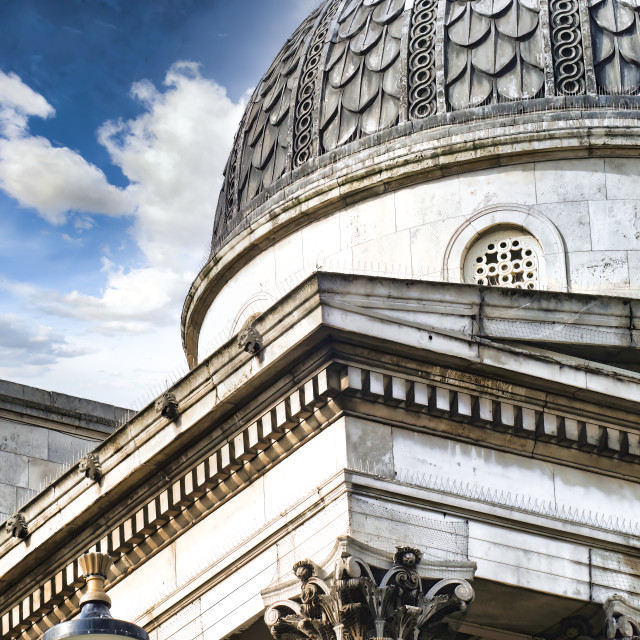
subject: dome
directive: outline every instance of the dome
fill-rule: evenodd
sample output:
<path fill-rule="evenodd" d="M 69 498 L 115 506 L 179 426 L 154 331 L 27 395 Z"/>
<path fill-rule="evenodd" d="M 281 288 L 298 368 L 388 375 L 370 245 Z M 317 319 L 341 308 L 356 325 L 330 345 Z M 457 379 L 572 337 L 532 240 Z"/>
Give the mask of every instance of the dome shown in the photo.
<path fill-rule="evenodd" d="M 182 320 L 183 343 L 190 365 L 195 366 L 217 344 L 222 344 L 309 274 L 320 268 L 458 283 L 640 297 L 640 83 L 640 18 L 635 2 L 621 0 L 323 0 L 288 40 L 253 93 L 236 135 L 215 216 L 210 258 L 193 284 L 184 304 Z M 511 247 L 495 254 L 488 245 Z"/>
<path fill-rule="evenodd" d="M 430 128 L 508 113 L 543 112 L 578 107 L 621 106 L 612 96 L 636 96 L 640 87 L 640 35 L 634 3 L 624 0 L 590 0 L 588 14 L 580 15 L 578 0 L 460 0 L 325 0 L 291 36 L 257 87 L 244 114 L 226 170 L 225 183 L 217 209 L 213 241 L 214 251 L 236 232 L 252 211 L 295 173 L 313 168 L 313 160 L 358 142 L 363 146 L 375 144 L 373 134 L 385 132 L 394 137 L 406 133 L 409 127 Z M 466 112 L 462 118 L 452 114 Z"/>

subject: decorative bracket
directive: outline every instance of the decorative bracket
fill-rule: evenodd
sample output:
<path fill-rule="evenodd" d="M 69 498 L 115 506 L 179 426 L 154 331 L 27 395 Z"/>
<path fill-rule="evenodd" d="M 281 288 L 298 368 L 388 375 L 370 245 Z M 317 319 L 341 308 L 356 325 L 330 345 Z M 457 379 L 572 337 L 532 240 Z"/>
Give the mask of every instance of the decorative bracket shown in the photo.
<path fill-rule="evenodd" d="M 18 512 L 13 515 L 6 521 L 5 526 L 6 533 L 11 536 L 23 540 L 28 536 L 28 528 L 25 514 L 21 512 Z"/>
<path fill-rule="evenodd" d="M 100 482 L 102 475 L 102 470 L 100 461 L 96 453 L 89 453 L 79 461 L 79 471 L 85 475 L 89 479 L 95 482 Z"/>
<path fill-rule="evenodd" d="M 253 327 L 255 326 L 251 325 L 244 328 L 239 334 L 237 343 L 239 348 L 250 354 L 256 354 L 263 348 L 263 339 L 260 333 Z"/>
<path fill-rule="evenodd" d="M 605 602 L 606 630 L 606 636 L 607 640 L 623 640 L 632 639 L 636 640 L 640 638 L 640 608 L 634 606 L 623 597 L 619 595 L 614 595 Z"/>
<path fill-rule="evenodd" d="M 265 621 L 275 639 L 279 640 L 294 636 L 300 640 L 342 640 L 346 638 L 367 638 L 403 640 L 419 640 L 422 631 L 439 622 L 447 615 L 456 611 L 465 611 L 474 598 L 474 591 L 466 580 L 453 578 L 440 580 L 425 593 L 416 568 L 423 556 L 419 550 L 405 546 L 396 548 L 393 565 L 380 580 L 376 579 L 374 572 L 363 560 L 344 553 L 337 559 L 331 585 L 315 575 L 314 563 L 307 559 L 294 564 L 294 573 L 300 581 L 301 603 L 291 600 L 280 600 L 268 607 L 265 613 Z"/>
<path fill-rule="evenodd" d="M 170 420 L 173 420 L 179 416 L 179 405 L 174 394 L 170 392 L 166 392 L 155 401 L 155 408 L 157 412 L 161 413 L 162 416 Z"/>

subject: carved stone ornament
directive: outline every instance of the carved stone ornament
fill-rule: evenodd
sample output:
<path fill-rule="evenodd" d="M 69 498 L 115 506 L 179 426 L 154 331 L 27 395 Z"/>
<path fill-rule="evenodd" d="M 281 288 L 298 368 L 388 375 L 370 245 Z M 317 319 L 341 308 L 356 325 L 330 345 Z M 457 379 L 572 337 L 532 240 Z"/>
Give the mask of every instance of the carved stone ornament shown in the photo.
<path fill-rule="evenodd" d="M 79 461 L 79 471 L 89 479 L 95 482 L 99 482 L 102 477 L 102 471 L 100 462 L 97 454 L 93 453 L 89 453 Z"/>
<path fill-rule="evenodd" d="M 447 37 L 446 48 L 446 87 L 448 103 L 452 109 L 461 109 L 504 101 L 530 99 L 540 95 L 544 85 L 543 40 L 540 25 L 540 0 L 476 0 L 469 2 L 453 0 L 447 2 L 445 24 Z"/>
<path fill-rule="evenodd" d="M 259 332 L 252 326 L 246 326 L 239 334 L 237 343 L 239 348 L 247 353 L 256 354 L 263 348 L 263 339 Z"/>
<path fill-rule="evenodd" d="M 10 517 L 5 524 L 5 529 L 7 534 L 15 538 L 24 539 L 28 536 L 28 529 L 25 514 L 21 512 L 18 512 Z"/>
<path fill-rule="evenodd" d="M 402 71 L 401 47 L 404 21 L 405 0 L 350 0 L 344 4 L 337 18 L 338 32 L 334 34 L 325 68 L 324 97 L 320 122 L 321 152 L 328 152 L 342 145 L 398 124 L 401 107 L 402 89 L 401 85 Z"/>
<path fill-rule="evenodd" d="M 640 49 L 638 37 L 640 33 L 639 18 L 639 8 L 634 0 L 588 0 L 590 13 L 593 57 L 597 82 L 600 89 L 607 93 L 636 94 L 640 89 Z"/>
<path fill-rule="evenodd" d="M 422 586 L 422 581 L 416 570 L 422 556 L 419 550 L 408 547 L 398 547 L 394 556 L 394 564 L 379 581 L 370 567 L 362 560 L 345 553 L 337 560 L 331 585 L 315 575 L 314 566 L 308 559 L 295 564 L 294 571 L 301 583 L 300 602 L 292 600 L 280 600 L 271 605 L 265 612 L 265 621 L 275 639 L 292 638 L 318 640 L 364 640 L 368 638 L 392 638 L 396 640 L 419 640 L 423 631 L 440 621 L 447 615 L 456 611 L 464 612 L 475 595 L 468 581 L 453 578 L 440 580 L 425 593 Z"/>
<path fill-rule="evenodd" d="M 170 420 L 174 420 L 179 414 L 179 406 L 176 398 L 174 394 L 169 392 L 166 392 L 156 400 L 155 407 L 157 412 L 161 413 L 162 416 Z"/>
<path fill-rule="evenodd" d="M 224 184 L 217 208 L 211 252 L 215 254 L 228 239 L 255 221 L 251 216 L 277 193 L 304 175 L 336 160 L 338 152 L 317 165 L 308 163 L 351 144 L 354 150 L 367 148 L 366 138 L 401 125 L 434 117 L 433 126 L 442 126 L 435 118 L 449 111 L 496 106 L 506 102 L 549 99 L 543 110 L 567 109 L 571 101 L 550 101 L 552 97 L 603 94 L 622 96 L 640 95 L 640 1 L 630 0 L 319 0 L 315 9 L 287 41 L 251 97 L 226 167 Z M 451 124 L 502 113 L 501 108 L 490 108 L 447 120 Z M 298 175 L 293 172 L 306 164 L 309 168 Z M 390 139 L 403 135 L 398 128 Z"/>
<path fill-rule="evenodd" d="M 614 595 L 606 601 L 605 605 L 606 625 L 606 636 L 607 640 L 618 640 L 630 638 L 636 639 L 640 637 L 640 608 L 632 606 L 626 599 L 618 595 Z"/>

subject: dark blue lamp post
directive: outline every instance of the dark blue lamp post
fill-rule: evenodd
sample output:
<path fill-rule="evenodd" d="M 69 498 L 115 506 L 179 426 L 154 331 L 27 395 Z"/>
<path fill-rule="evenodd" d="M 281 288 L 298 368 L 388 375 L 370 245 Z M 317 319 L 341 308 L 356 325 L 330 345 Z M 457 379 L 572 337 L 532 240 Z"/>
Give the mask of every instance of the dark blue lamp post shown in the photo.
<path fill-rule="evenodd" d="M 82 556 L 79 562 L 87 583 L 87 591 L 80 601 L 80 615 L 75 619 L 55 625 L 42 636 L 42 640 L 150 640 L 144 629 L 132 623 L 113 619 L 110 613 L 111 600 L 104 590 L 107 571 L 111 563 L 111 559 L 108 554 L 90 553 Z"/>

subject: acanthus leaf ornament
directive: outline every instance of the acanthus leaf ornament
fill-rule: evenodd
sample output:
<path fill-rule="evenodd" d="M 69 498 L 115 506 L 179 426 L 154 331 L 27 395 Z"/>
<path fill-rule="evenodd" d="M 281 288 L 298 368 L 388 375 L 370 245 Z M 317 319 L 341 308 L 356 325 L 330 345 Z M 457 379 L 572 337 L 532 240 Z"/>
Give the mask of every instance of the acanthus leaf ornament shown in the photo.
<path fill-rule="evenodd" d="M 301 582 L 301 603 L 291 600 L 282 600 L 270 605 L 265 614 L 265 621 L 275 639 L 285 636 L 316 640 L 366 640 L 372 638 L 393 638 L 397 640 L 419 640 L 421 631 L 454 611 L 465 611 L 474 595 L 471 585 L 463 579 L 447 579 L 439 581 L 427 593 L 423 591 L 421 579 L 416 569 L 422 555 L 418 550 L 407 547 L 398 547 L 394 559 L 394 564 L 381 579 L 377 580 L 373 571 L 365 561 L 345 553 L 337 560 L 331 584 L 314 575 L 313 564 L 308 560 L 296 563 L 293 570 Z"/>
<path fill-rule="evenodd" d="M 542 31 L 540 25 L 540 2 L 525 0 L 447 0 L 445 18 L 446 50 L 445 79 L 447 102 L 451 110 L 456 110 L 509 101 L 532 99 L 540 96 L 544 86 L 544 64 Z"/>
<path fill-rule="evenodd" d="M 23 512 L 17 512 L 7 519 L 5 526 L 5 530 L 8 535 L 17 539 L 24 540 L 29 534 L 26 516 Z"/>

